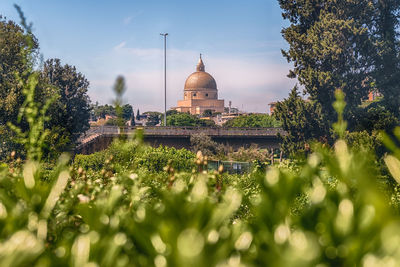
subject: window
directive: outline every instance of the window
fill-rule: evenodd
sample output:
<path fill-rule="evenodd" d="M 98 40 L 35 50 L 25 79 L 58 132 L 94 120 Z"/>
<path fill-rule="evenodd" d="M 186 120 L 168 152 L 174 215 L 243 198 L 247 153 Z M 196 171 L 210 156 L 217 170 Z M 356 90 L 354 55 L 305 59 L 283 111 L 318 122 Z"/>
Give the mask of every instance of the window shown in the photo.
<path fill-rule="evenodd" d="M 208 93 L 206 93 L 205 96 L 208 97 Z"/>
<path fill-rule="evenodd" d="M 194 98 L 197 94 L 195 93 L 193 94 Z"/>

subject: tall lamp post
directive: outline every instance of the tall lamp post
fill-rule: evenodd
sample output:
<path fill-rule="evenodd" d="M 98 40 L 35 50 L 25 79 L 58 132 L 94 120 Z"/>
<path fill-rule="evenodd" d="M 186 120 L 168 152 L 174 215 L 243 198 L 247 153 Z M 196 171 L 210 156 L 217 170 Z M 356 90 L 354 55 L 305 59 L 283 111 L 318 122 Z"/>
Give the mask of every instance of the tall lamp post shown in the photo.
<path fill-rule="evenodd" d="M 167 122 L 166 117 L 167 117 L 166 108 L 166 39 L 168 35 L 168 33 L 160 33 L 164 38 L 164 126 L 167 126 Z"/>

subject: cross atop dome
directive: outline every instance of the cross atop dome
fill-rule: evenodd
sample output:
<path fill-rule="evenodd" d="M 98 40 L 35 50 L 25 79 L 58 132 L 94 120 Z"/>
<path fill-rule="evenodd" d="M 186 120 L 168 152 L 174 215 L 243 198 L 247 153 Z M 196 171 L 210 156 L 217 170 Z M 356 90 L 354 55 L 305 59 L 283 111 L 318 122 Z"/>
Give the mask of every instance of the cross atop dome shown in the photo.
<path fill-rule="evenodd" d="M 202 60 L 202 55 L 200 52 L 200 56 L 199 61 L 197 65 L 196 70 L 199 72 L 205 72 L 205 66 Z"/>

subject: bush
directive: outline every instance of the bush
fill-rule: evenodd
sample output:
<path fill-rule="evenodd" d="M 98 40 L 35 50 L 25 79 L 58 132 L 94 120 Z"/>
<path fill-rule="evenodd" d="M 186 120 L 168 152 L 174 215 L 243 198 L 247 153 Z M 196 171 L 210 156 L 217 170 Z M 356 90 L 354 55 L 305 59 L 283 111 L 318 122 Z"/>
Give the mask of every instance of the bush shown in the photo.
<path fill-rule="evenodd" d="M 203 133 L 198 133 L 200 134 L 195 134 L 191 135 L 190 140 L 191 148 L 194 153 L 196 153 L 199 151 L 201 151 L 203 155 L 208 156 L 212 156 L 224 154 L 223 153 L 224 148 L 223 145 L 220 145 L 214 141 L 210 137 Z"/>
<path fill-rule="evenodd" d="M 267 114 L 250 114 L 248 115 L 242 115 L 235 118 L 231 119 L 224 123 L 223 127 L 244 127 L 263 128 L 267 128 L 280 127 L 281 125 L 282 124 L 273 117 Z"/>
<path fill-rule="evenodd" d="M 154 173 L 159 172 L 163 172 L 164 167 L 169 166 L 173 167 L 176 171 L 191 171 L 195 165 L 194 164 L 194 154 L 186 149 L 176 150 L 178 149 L 162 146 L 155 148 L 144 145 L 137 141 L 133 141 L 127 142 L 119 140 L 115 140 L 108 149 L 88 155 L 77 155 L 74 160 L 74 169 L 82 168 L 85 170 L 99 171 L 104 168 L 107 162 L 112 163 L 112 169 L 117 172 L 123 171 L 130 168 L 144 168 L 149 171 Z"/>

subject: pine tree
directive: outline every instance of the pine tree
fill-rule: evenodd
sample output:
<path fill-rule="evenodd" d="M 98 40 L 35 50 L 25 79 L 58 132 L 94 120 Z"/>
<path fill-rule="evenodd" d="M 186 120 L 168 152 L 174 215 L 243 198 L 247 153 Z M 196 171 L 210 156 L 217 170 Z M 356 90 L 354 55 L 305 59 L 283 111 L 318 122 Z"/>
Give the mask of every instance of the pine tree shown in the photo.
<path fill-rule="evenodd" d="M 286 131 L 287 135 L 282 136 L 283 141 L 282 148 L 285 154 L 291 155 L 298 154 L 306 150 L 311 140 L 316 140 L 324 142 L 329 140 L 330 136 L 325 134 L 329 131 L 329 125 L 322 119 L 321 112 L 321 108 L 318 103 L 304 100 L 300 97 L 297 86 L 295 86 L 290 93 L 288 98 L 282 101 L 277 103 L 274 111 L 273 116 L 282 123 L 283 130 Z"/>
<path fill-rule="evenodd" d="M 339 0 L 335 1 L 329 0 L 278 0 L 283 11 L 283 17 L 292 24 L 282 31 L 283 36 L 289 44 L 289 49 L 282 52 L 288 61 L 293 63 L 294 67 L 288 76 L 297 79 L 304 88 L 305 93 L 309 94 L 310 98 L 320 104 L 322 114 L 327 121 L 333 121 L 336 116 L 332 106 L 335 90 L 340 89 L 344 92 L 346 97 L 348 117 L 359 105 L 363 97 L 367 96 L 371 86 L 365 81 L 370 76 L 373 46 L 370 40 L 370 30 L 373 7 L 372 0 Z"/>
<path fill-rule="evenodd" d="M 400 105 L 400 74 L 399 47 L 398 34 L 397 30 L 399 27 L 400 0 L 376 0 L 376 10 L 374 22 L 375 22 L 375 37 L 377 49 L 377 53 L 375 55 L 375 66 L 374 79 L 376 83 L 377 90 L 384 95 L 383 103 L 386 108 L 396 116 L 399 117 L 400 113 L 399 109 Z"/>

